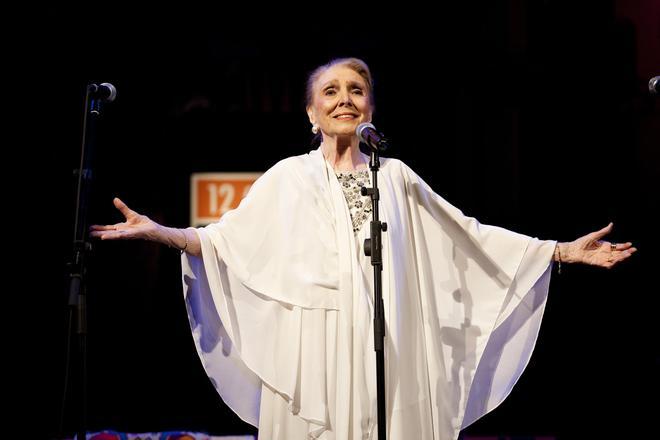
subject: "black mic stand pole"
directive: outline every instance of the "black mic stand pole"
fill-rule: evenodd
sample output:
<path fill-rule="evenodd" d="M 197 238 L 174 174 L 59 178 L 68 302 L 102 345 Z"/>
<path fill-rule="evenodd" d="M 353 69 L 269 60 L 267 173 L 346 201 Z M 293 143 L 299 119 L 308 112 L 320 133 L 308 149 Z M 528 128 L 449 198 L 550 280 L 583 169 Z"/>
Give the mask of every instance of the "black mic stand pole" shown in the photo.
<path fill-rule="evenodd" d="M 371 147 L 370 169 L 372 173 L 372 188 L 361 187 L 361 194 L 365 196 L 370 195 L 372 202 L 372 220 L 370 224 L 370 238 L 365 239 L 364 246 L 365 255 L 371 257 L 371 261 L 374 271 L 374 346 L 376 354 L 377 382 L 377 410 L 378 440 L 386 440 L 386 414 L 384 350 L 385 324 L 384 307 L 382 293 L 382 232 L 387 230 L 387 224 L 379 220 L 378 202 L 380 197 L 377 182 L 377 174 L 380 165 L 378 149 Z"/>
<path fill-rule="evenodd" d="M 88 239 L 88 216 L 92 179 L 92 164 L 97 122 L 99 118 L 103 99 L 95 95 L 98 88 L 95 84 L 89 84 L 86 90 L 80 163 L 79 169 L 74 171 L 77 182 L 74 232 L 73 239 L 73 255 L 69 267 L 69 297 L 68 302 L 70 309 L 69 320 L 75 320 L 75 327 L 78 343 L 78 379 L 77 386 L 79 411 L 77 425 L 77 440 L 86 439 L 87 417 L 87 332 L 86 271 L 86 261 L 92 247 Z"/>

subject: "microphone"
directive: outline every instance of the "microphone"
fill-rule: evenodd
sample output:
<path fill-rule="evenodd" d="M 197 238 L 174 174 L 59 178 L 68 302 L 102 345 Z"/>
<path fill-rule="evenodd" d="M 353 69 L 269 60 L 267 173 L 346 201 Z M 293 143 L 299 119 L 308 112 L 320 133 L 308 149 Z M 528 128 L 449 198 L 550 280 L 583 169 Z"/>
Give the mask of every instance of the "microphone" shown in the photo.
<path fill-rule="evenodd" d="M 103 83 L 98 85 L 96 84 L 88 84 L 88 92 L 91 98 L 97 100 L 108 102 L 112 102 L 116 97 L 117 93 L 116 89 L 112 84 L 108 83 Z"/>
<path fill-rule="evenodd" d="M 356 134 L 361 142 L 367 145 L 372 149 L 379 151 L 385 151 L 389 146 L 389 142 L 384 135 L 376 130 L 374 125 L 370 123 L 362 123 L 357 126 L 356 130 Z"/>
<path fill-rule="evenodd" d="M 654 76 L 656 77 L 650 79 L 648 86 L 650 93 L 656 95 L 660 94 L 660 76 Z"/>

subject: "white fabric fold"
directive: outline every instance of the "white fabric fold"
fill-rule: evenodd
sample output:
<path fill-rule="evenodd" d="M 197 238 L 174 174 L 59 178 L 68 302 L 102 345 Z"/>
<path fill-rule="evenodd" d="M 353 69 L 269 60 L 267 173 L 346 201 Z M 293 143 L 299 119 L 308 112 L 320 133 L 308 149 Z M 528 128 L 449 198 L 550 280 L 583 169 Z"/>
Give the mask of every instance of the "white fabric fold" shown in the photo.
<path fill-rule="evenodd" d="M 220 222 L 197 230 L 202 246 L 202 257 L 182 256 L 184 291 L 195 344 L 205 369 L 225 402 L 243 419 L 259 428 L 261 438 L 374 439 L 377 433 L 372 322 L 373 310 L 372 268 L 361 246 L 368 233 L 368 222 L 355 237 L 342 190 L 319 150 L 307 154 L 282 160 L 263 175 L 237 209 L 225 215 Z M 498 405 L 506 397 L 529 361 L 536 339 L 547 295 L 554 241 L 542 241 L 496 227 L 481 224 L 440 197 L 424 181 L 398 159 L 381 159 L 379 178 L 381 219 L 389 224 L 383 236 L 383 294 L 386 316 L 386 383 L 389 439 L 456 439 L 459 430 Z"/>

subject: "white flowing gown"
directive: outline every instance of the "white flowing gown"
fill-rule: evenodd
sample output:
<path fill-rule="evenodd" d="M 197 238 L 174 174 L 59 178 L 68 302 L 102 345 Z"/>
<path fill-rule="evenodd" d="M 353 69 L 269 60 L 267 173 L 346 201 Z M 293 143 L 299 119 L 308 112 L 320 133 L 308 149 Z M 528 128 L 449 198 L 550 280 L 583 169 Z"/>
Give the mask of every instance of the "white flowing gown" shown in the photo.
<path fill-rule="evenodd" d="M 377 437 L 375 353 L 373 349 L 373 269 L 361 246 L 369 231 L 368 223 L 354 235 L 346 200 L 334 172 L 317 149 L 308 154 L 284 159 L 259 178 L 238 208 L 224 215 L 219 222 L 197 230 L 202 246 L 202 257 L 182 256 L 184 294 L 195 345 L 206 372 L 225 403 L 245 421 L 259 428 L 259 439 L 372 439 Z M 555 241 L 544 241 L 480 223 L 449 204 L 401 161 L 382 158 L 379 178 L 381 219 L 389 225 L 383 236 L 383 295 L 386 324 L 385 346 L 387 427 L 388 439 L 452 440 L 464 428 L 500 404 L 512 389 L 531 357 L 546 303 Z"/>

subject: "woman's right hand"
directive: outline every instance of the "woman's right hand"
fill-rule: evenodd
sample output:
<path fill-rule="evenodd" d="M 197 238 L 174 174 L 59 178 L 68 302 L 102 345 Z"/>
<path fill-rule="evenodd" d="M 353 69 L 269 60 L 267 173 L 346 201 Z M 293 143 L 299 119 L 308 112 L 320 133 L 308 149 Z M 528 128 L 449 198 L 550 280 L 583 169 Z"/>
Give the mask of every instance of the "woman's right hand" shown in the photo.
<path fill-rule="evenodd" d="M 143 239 L 153 241 L 158 241 L 158 232 L 161 226 L 149 218 L 132 210 L 123 202 L 118 198 L 114 198 L 113 202 L 115 206 L 125 217 L 126 221 L 112 225 L 92 225 L 90 228 L 90 236 L 104 240 L 129 239 Z"/>

